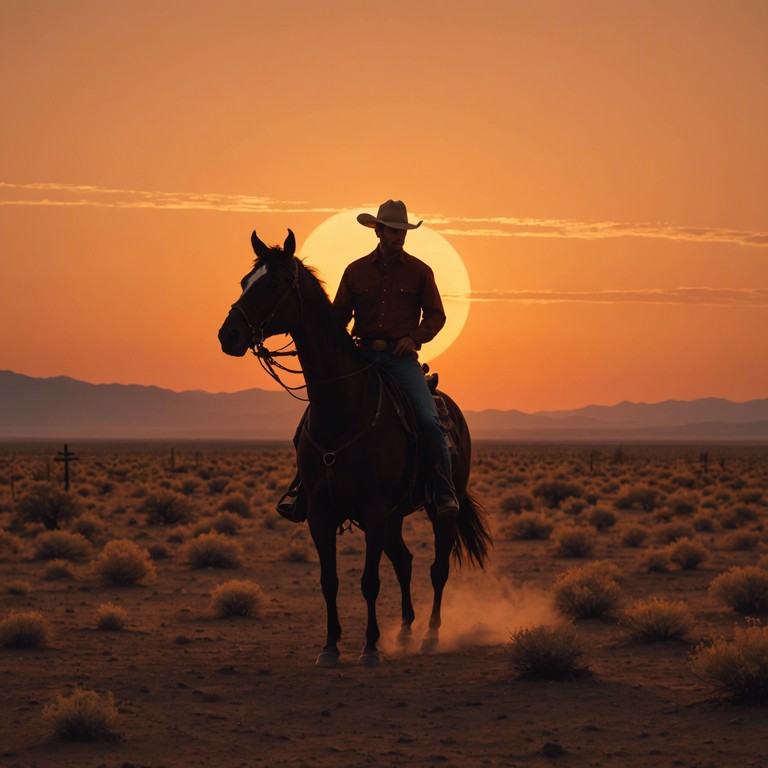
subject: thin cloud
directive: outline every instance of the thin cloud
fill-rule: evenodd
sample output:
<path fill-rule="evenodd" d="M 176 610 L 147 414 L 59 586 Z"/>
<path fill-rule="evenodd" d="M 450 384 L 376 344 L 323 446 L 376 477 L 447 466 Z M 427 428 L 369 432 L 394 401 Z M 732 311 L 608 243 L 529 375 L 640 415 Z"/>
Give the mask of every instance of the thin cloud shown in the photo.
<path fill-rule="evenodd" d="M 462 294 L 456 293 L 444 293 L 445 300 L 463 301 L 478 303 L 557 304 L 571 303 L 594 304 L 639 304 L 705 306 L 720 307 L 729 306 L 754 307 L 763 308 L 768 307 L 768 289 L 725 289 L 706 287 L 690 287 L 684 286 L 668 289 L 642 289 L 586 291 L 516 290 L 477 290 Z"/>
<path fill-rule="evenodd" d="M 290 213 L 339 213 L 348 209 L 342 208 L 310 206 L 306 201 L 284 201 L 262 196 L 210 193 L 150 191 L 61 183 L 13 183 L 0 181 L 0 206 L 53 206 L 127 209 L 200 210 L 241 213 L 279 214 Z M 592 221 L 506 217 L 449 217 L 439 214 L 419 214 L 433 229 L 447 236 L 498 238 L 552 238 L 586 240 L 629 237 L 700 243 L 720 243 L 756 247 L 768 247 L 768 232 L 709 227 L 687 227 L 669 223 Z"/>

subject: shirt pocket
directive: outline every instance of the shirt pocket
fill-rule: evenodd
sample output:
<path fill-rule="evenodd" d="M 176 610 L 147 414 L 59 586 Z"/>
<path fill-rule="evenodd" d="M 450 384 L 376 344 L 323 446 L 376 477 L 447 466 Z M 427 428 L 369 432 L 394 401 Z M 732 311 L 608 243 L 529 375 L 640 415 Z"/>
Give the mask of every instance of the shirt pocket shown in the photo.
<path fill-rule="evenodd" d="M 415 313 L 418 315 L 421 309 L 417 285 L 415 283 L 411 284 L 403 284 L 396 291 L 398 308 L 403 312 Z"/>

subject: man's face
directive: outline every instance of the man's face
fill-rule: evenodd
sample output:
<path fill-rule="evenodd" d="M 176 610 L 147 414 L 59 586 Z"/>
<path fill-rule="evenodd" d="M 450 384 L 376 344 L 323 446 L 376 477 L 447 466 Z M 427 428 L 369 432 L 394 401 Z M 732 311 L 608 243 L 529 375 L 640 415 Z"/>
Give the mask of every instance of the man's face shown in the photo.
<path fill-rule="evenodd" d="M 406 230 L 398 229 L 378 224 L 375 229 L 377 236 L 379 237 L 381 249 L 385 256 L 393 256 L 397 255 L 402 251 L 407 233 Z"/>

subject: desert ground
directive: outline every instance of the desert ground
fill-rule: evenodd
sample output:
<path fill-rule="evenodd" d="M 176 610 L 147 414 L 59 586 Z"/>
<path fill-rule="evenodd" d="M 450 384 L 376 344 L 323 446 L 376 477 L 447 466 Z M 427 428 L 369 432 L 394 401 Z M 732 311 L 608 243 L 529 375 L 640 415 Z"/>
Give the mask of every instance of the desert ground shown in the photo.
<path fill-rule="evenodd" d="M 768 766 L 768 712 L 764 705 L 734 701 L 727 689 L 693 662 L 712 643 L 731 641 L 765 606 L 733 607 L 732 592 L 710 588 L 719 576 L 750 565 L 768 569 L 768 450 L 767 446 L 477 444 L 470 487 L 486 506 L 495 546 L 486 571 L 453 568 L 446 592 L 440 648 L 427 654 L 419 648 L 430 606 L 431 527 L 422 511 L 407 518 L 405 538 L 414 555 L 415 642 L 407 650 L 398 647 L 399 588 L 385 559 L 379 605 L 384 660 L 377 668 L 356 663 L 364 641 L 365 606 L 359 590 L 364 536 L 353 528 L 338 538 L 342 653 L 338 668 L 316 668 L 314 661 L 324 641 L 325 619 L 317 561 L 306 527 L 279 519 L 272 506 L 294 473 L 290 445 L 243 443 L 72 443 L 71 490 L 62 502 L 62 464 L 52 461 L 63 445 L 0 444 L 0 765 L 27 768 L 47 766 L 379 766 Z M 543 625 L 573 630 L 582 651 L 573 673 L 550 679 L 521 674 L 514 655 L 515 637 Z M 84 691 L 91 691 L 115 717 L 92 741 L 56 736 L 56 704 Z M 579 617 L 561 597 L 569 575 L 591 563 L 604 568 L 613 590 L 606 605 L 590 617 Z M 673 640 L 643 638 L 630 618 L 640 602 L 657 598 L 683 612 Z M 251 616 L 226 616 L 215 596 L 231 581 L 245 582 L 256 596 Z M 112 567 L 110 541 L 130 541 L 146 573 L 124 574 Z M 8 622 L 21 616 L 44 627 L 42 640 L 14 640 Z M 55 501 L 60 517 L 54 537 L 41 516 Z M 119 620 L 102 623 L 105 612 Z"/>

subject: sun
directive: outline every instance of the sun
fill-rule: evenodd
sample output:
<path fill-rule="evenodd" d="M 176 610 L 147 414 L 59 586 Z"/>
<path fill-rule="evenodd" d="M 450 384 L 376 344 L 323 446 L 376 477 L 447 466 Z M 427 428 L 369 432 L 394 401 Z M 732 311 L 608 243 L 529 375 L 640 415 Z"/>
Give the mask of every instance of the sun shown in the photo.
<path fill-rule="evenodd" d="M 434 272 L 437 285 L 442 297 L 446 315 L 446 324 L 439 334 L 430 342 L 424 345 L 419 355 L 421 362 L 429 362 L 448 349 L 461 333 L 468 315 L 470 283 L 468 272 L 459 254 L 443 236 L 423 224 L 420 228 L 408 232 L 404 250 L 428 264 Z M 333 299 L 345 267 L 352 261 L 371 252 L 376 247 L 377 239 L 373 229 L 362 226 L 356 220 L 357 214 L 371 209 L 360 208 L 345 211 L 330 217 L 313 230 L 301 246 L 299 256 L 310 266 L 314 267 L 325 284 L 329 295 Z"/>

